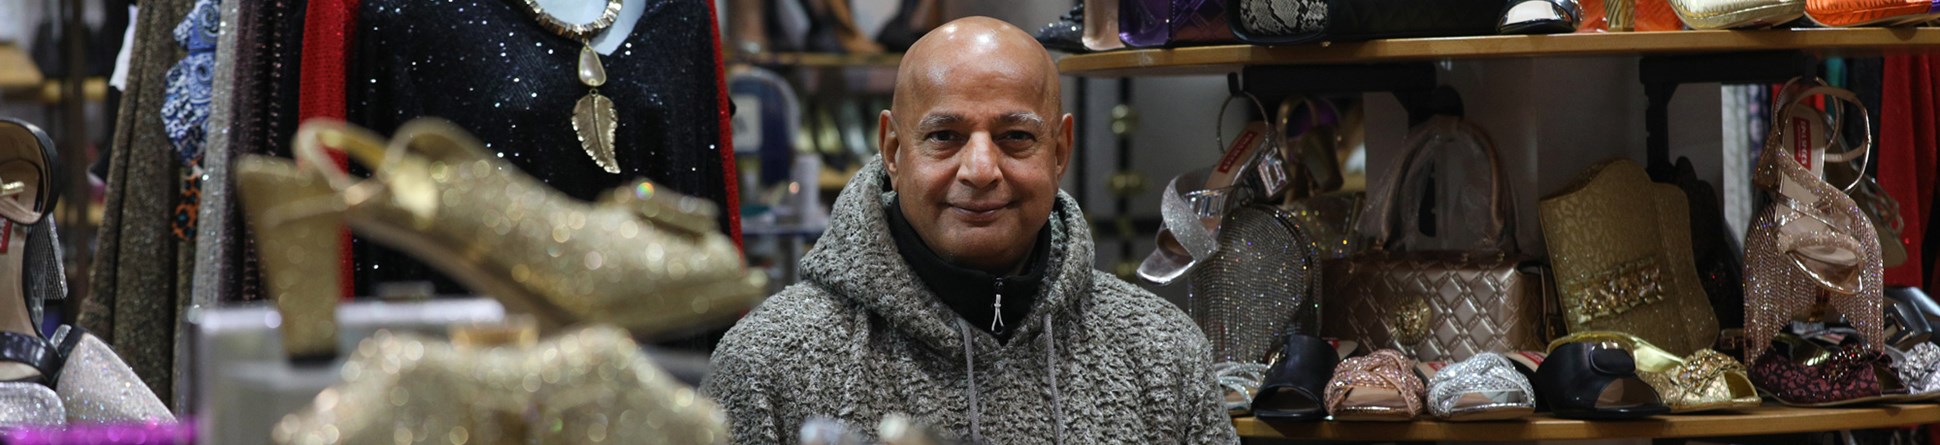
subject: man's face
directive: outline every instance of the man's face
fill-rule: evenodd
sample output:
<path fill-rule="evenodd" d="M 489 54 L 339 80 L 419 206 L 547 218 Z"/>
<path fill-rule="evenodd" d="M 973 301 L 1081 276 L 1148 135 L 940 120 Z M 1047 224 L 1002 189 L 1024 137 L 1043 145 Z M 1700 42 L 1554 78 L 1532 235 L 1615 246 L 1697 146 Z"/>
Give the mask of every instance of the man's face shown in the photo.
<path fill-rule="evenodd" d="M 968 62 L 945 60 L 918 69 L 909 88 L 900 90 L 895 112 L 883 111 L 882 152 L 903 213 L 927 245 L 957 265 L 998 273 L 1011 269 L 1029 255 L 1039 230 L 1047 223 L 1057 195 L 1058 183 L 1070 159 L 1072 117 L 1058 114 L 1055 73 L 1045 73 L 1041 59 L 1017 58 Z"/>

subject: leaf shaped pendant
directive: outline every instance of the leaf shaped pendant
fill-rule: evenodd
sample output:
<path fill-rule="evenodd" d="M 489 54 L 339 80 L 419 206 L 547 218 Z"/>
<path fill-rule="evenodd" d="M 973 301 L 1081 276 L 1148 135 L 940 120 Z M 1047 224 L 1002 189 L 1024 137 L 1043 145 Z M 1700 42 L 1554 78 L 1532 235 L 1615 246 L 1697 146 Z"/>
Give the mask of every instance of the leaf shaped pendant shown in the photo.
<path fill-rule="evenodd" d="M 592 88 L 588 95 L 579 100 L 575 105 L 572 123 L 581 146 L 594 161 L 608 173 L 617 174 L 621 172 L 616 160 L 614 141 L 617 118 L 613 103 L 607 98 L 599 94 L 597 88 L 605 83 L 606 77 L 597 54 L 589 44 L 584 44 L 580 53 L 577 74 L 582 83 Z"/>
<path fill-rule="evenodd" d="M 613 104 L 609 99 L 595 92 L 591 92 L 576 103 L 572 123 L 582 147 L 591 158 L 608 173 L 619 174 L 620 170 L 615 158 L 614 137 L 617 119 Z"/>

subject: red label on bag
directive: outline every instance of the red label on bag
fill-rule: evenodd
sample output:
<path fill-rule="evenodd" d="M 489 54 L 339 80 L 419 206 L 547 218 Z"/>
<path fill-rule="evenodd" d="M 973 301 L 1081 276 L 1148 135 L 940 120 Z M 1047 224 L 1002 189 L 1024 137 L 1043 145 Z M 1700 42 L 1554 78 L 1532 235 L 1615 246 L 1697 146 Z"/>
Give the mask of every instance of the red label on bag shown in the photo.
<path fill-rule="evenodd" d="M 1794 140 L 1794 158 L 1803 167 L 1807 169 L 1813 169 L 1812 148 L 1811 122 L 1804 118 L 1794 117 L 1792 120 Z"/>
<path fill-rule="evenodd" d="M 1216 170 L 1220 173 L 1228 173 L 1240 159 L 1244 155 L 1252 151 L 1246 147 L 1252 147 L 1259 137 L 1259 133 L 1249 130 L 1243 132 L 1239 136 L 1229 148 L 1218 164 Z"/>

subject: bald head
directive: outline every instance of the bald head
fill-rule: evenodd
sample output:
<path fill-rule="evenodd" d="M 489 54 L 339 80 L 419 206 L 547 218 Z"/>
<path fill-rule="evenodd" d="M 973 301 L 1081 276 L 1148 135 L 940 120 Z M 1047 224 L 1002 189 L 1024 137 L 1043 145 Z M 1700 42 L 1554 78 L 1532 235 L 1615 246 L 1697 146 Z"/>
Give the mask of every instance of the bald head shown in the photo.
<path fill-rule="evenodd" d="M 1060 93 L 1057 68 L 1050 54 L 1028 33 L 1004 21 L 980 16 L 954 20 L 931 31 L 911 46 L 902 59 L 897 76 L 892 110 L 907 109 L 911 99 L 929 96 L 940 86 L 950 84 L 956 80 L 994 81 L 1027 85 L 1043 98 L 1049 117 L 1061 113 Z"/>
<path fill-rule="evenodd" d="M 1061 112 L 1058 72 L 1048 53 L 1027 33 L 1007 23 L 981 16 L 952 21 L 925 35 L 906 52 L 900 66 L 891 110 L 881 112 L 879 140 L 884 166 L 897 193 L 900 212 L 929 248 L 957 265 L 1001 275 L 1022 266 L 1054 209 L 1060 180 L 1072 154 L 1072 116 Z"/>

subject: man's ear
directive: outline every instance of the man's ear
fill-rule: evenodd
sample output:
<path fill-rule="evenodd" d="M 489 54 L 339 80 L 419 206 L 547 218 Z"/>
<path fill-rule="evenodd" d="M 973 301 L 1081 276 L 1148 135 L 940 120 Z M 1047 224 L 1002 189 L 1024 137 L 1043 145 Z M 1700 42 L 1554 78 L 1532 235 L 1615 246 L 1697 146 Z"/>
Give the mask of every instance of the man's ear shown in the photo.
<path fill-rule="evenodd" d="M 893 176 L 897 171 L 897 154 L 900 148 L 897 133 L 894 128 L 894 120 L 891 110 L 882 110 L 879 114 L 879 130 L 878 139 L 879 149 L 886 171 Z"/>
<path fill-rule="evenodd" d="M 1065 172 L 1069 169 L 1075 145 L 1074 115 L 1067 113 L 1061 116 L 1059 123 L 1059 135 L 1057 139 L 1058 146 L 1056 153 L 1058 177 L 1062 178 Z"/>

